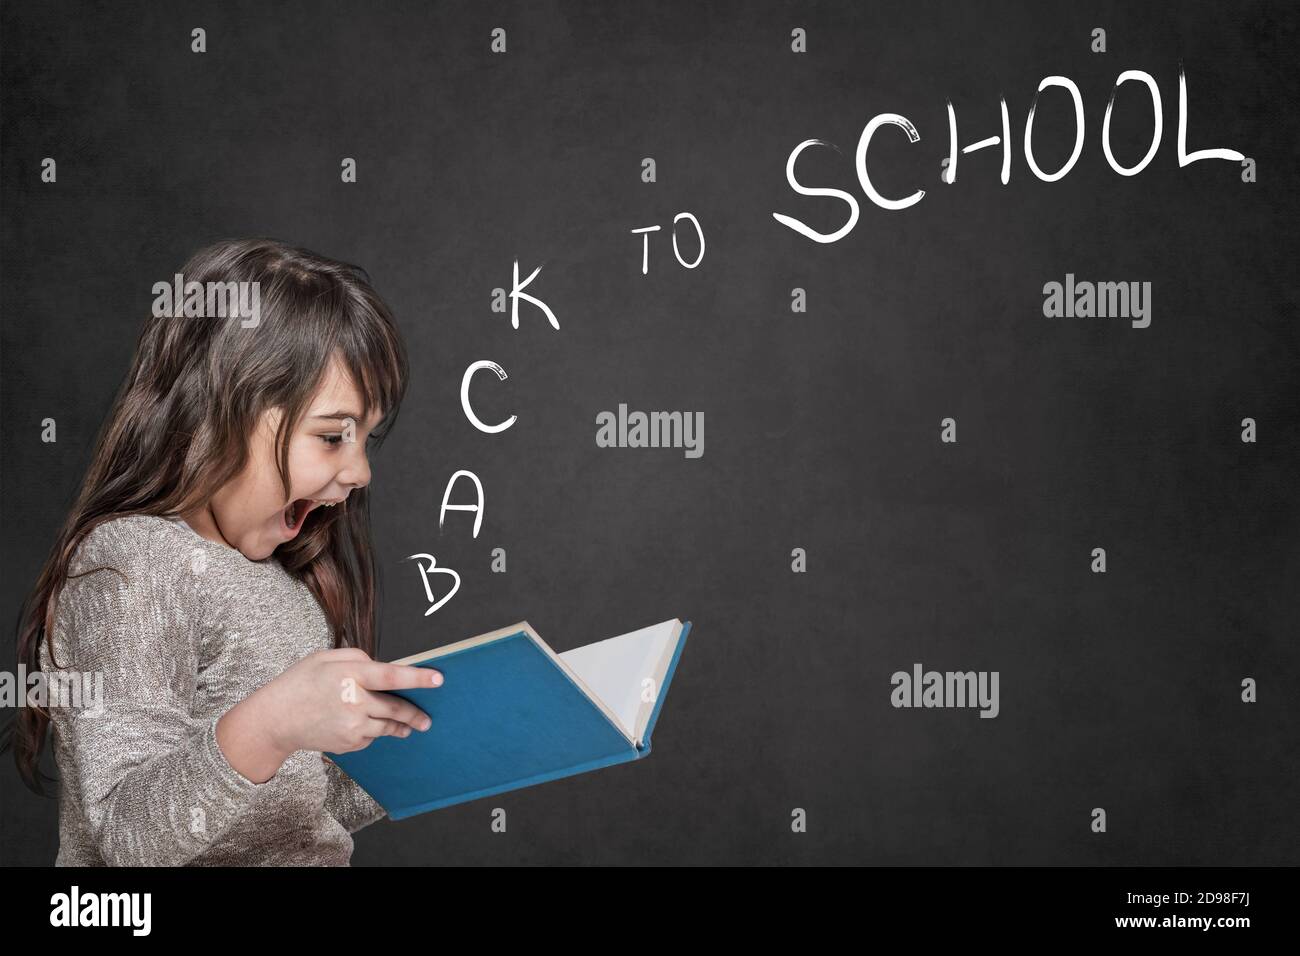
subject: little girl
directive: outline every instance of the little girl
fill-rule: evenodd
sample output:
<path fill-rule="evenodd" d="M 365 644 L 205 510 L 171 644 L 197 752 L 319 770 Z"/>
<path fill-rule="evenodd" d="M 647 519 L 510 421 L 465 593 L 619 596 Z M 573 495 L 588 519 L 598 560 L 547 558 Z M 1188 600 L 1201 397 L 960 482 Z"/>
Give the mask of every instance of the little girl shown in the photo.
<path fill-rule="evenodd" d="M 10 735 L 20 772 L 30 788 L 42 794 L 38 764 L 50 724 L 59 778 L 60 845 L 55 865 L 349 865 L 355 831 L 385 816 L 383 808 L 321 753 L 359 750 L 381 735 L 405 736 L 430 726 L 426 713 L 388 690 L 441 684 L 434 670 L 375 662 L 375 572 L 367 523 L 368 447 L 392 428 L 409 373 L 404 347 L 391 315 L 361 269 L 270 240 L 225 241 L 201 250 L 182 268 L 183 283 L 253 283 L 254 296 L 258 317 L 196 317 L 180 305 L 147 319 L 130 371 L 103 427 L 79 495 L 20 617 L 18 655 L 28 672 L 67 669 L 87 686 L 102 678 L 101 703 L 93 709 L 50 700 L 47 707 L 22 706 Z"/>

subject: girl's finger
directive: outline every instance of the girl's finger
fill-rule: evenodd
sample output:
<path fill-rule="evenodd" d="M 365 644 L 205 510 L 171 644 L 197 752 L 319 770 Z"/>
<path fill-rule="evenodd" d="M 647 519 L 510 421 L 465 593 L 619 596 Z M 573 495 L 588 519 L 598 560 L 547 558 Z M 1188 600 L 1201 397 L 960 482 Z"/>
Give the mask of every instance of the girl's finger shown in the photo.
<path fill-rule="evenodd" d="M 409 735 L 411 729 L 400 721 L 388 719 L 371 719 L 367 724 L 363 733 L 367 739 L 372 740 L 380 736 L 388 735 L 401 737 Z"/>
<path fill-rule="evenodd" d="M 442 673 L 431 668 L 412 665 L 400 665 L 373 661 L 357 663 L 348 662 L 348 666 L 353 668 L 362 686 L 370 690 L 385 690 L 428 687 L 439 686 L 442 682 Z"/>
<path fill-rule="evenodd" d="M 379 720 L 385 718 L 399 721 L 417 730 L 425 730 L 431 722 L 429 716 L 421 709 L 412 703 L 392 694 L 372 691 L 368 693 L 366 714 Z"/>

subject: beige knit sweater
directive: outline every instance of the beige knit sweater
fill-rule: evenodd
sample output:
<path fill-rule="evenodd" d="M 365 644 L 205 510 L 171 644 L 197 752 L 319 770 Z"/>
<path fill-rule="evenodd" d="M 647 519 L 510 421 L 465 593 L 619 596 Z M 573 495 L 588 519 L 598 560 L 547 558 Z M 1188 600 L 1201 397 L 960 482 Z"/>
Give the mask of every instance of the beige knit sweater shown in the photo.
<path fill-rule="evenodd" d="M 179 519 L 127 515 L 100 524 L 84 539 L 73 556 L 70 575 L 101 566 L 117 567 L 126 577 L 106 569 L 70 579 L 58 599 L 53 634 L 57 664 L 81 673 L 82 699 L 49 700 L 58 773 L 60 845 L 55 865 L 349 865 L 355 831 L 387 815 L 383 808 L 320 752 L 297 750 L 266 783 L 253 783 L 228 763 L 215 738 L 216 721 L 230 708 L 312 651 L 333 646 L 325 615 L 307 587 L 287 573 L 275 556 L 252 562 L 235 549 L 206 540 Z M 103 677 L 99 713 L 94 708 L 96 677 Z M 45 644 L 41 646 L 41 669 L 51 669 Z"/>

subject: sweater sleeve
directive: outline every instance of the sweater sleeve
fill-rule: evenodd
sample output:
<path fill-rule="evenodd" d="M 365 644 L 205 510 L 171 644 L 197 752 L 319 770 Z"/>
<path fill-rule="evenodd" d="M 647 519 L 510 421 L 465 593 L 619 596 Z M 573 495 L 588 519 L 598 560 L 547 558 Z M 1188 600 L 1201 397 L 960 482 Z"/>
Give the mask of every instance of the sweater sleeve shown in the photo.
<path fill-rule="evenodd" d="M 328 786 L 326 802 L 326 809 L 350 834 L 388 816 L 387 811 L 366 791 L 329 758 L 322 755 L 328 773 Z"/>
<path fill-rule="evenodd" d="M 215 737 L 220 713 L 197 718 L 192 712 L 199 666 L 198 638 L 177 569 L 125 534 L 96 528 L 95 564 L 109 566 L 67 581 L 57 601 L 54 635 L 57 664 L 78 673 L 85 688 L 102 676 L 102 689 L 93 707 L 51 706 L 51 720 L 79 781 L 76 790 L 93 839 L 108 866 L 184 866 L 218 839 L 274 780 L 256 783 L 239 774 L 228 762 Z"/>

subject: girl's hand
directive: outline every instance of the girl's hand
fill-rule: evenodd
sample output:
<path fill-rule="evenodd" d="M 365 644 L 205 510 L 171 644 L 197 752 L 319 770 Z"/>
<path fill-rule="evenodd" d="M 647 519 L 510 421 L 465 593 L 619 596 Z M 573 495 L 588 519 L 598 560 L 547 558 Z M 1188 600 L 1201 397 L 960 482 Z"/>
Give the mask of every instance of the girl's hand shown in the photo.
<path fill-rule="evenodd" d="M 427 730 L 432 722 L 426 713 L 410 702 L 383 691 L 396 689 L 441 686 L 442 673 L 429 668 L 376 662 L 358 648 L 336 648 L 311 653 L 254 693 L 259 696 L 264 728 L 277 748 L 287 755 L 299 750 L 346 752 L 364 749 L 379 735 L 408 736 L 412 730 Z"/>

